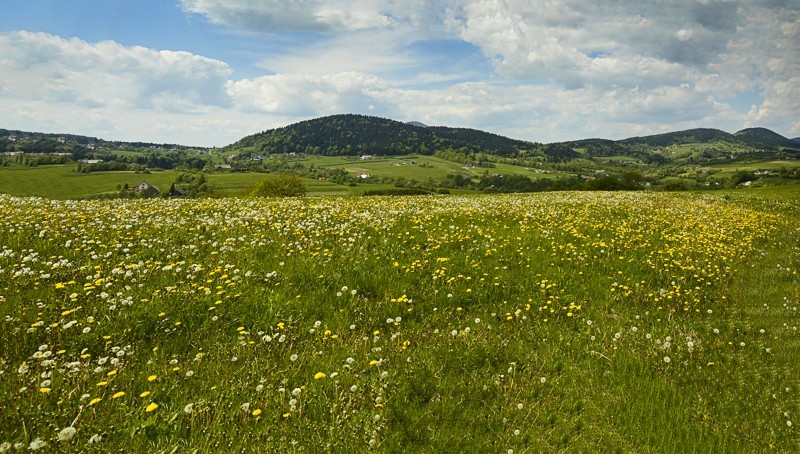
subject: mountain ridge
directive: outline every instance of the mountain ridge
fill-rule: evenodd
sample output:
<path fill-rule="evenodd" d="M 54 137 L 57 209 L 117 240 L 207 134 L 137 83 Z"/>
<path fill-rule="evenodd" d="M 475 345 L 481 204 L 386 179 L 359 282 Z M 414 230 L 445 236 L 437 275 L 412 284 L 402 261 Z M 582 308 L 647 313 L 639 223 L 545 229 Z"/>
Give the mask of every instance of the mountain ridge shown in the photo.
<path fill-rule="evenodd" d="M 477 129 L 441 126 L 429 126 L 417 121 L 402 122 L 385 118 L 352 114 L 340 114 L 310 119 L 246 136 L 222 148 L 227 151 L 246 150 L 270 153 L 284 153 L 299 152 L 313 154 L 346 155 L 361 155 L 366 154 L 385 155 L 415 153 L 431 154 L 439 150 L 452 150 L 471 153 L 481 153 L 503 157 L 512 157 L 534 148 L 555 149 L 577 148 L 594 150 L 590 154 L 602 153 L 618 155 L 640 146 L 663 147 L 692 143 L 718 142 L 770 151 L 782 148 L 800 150 L 800 137 L 790 139 L 766 128 L 754 127 L 730 133 L 714 128 L 698 128 L 644 136 L 634 136 L 619 140 L 591 138 L 543 144 L 531 141 L 515 139 Z M 95 143 L 104 143 L 145 147 L 184 148 L 189 146 L 174 144 L 162 144 L 140 141 L 112 141 L 89 136 L 64 133 L 47 133 L 0 129 L 0 153 L 19 137 L 41 142 L 57 140 L 83 146 Z"/>

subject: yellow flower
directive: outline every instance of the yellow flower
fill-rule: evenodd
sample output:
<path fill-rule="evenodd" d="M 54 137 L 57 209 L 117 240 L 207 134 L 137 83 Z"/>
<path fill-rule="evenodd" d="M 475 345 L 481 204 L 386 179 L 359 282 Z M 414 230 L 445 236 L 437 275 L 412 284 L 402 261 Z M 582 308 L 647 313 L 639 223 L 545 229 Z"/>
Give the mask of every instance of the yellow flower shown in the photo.
<path fill-rule="evenodd" d="M 291 413 L 287 412 L 282 415 L 283 418 L 289 418 L 291 415 Z"/>
<path fill-rule="evenodd" d="M 51 388 L 43 387 L 38 390 L 42 393 L 49 393 L 51 390 Z"/>
<path fill-rule="evenodd" d="M 255 416 L 259 416 L 262 412 L 262 410 L 260 409 L 256 409 L 252 411 L 252 415 Z"/>
<path fill-rule="evenodd" d="M 150 395 L 150 392 L 149 391 L 145 391 L 140 394 L 140 397 L 146 397 Z"/>
<path fill-rule="evenodd" d="M 112 397 L 112 399 L 116 399 L 125 395 L 125 392 L 120 391 L 120 392 L 115 393 Z"/>
<path fill-rule="evenodd" d="M 115 375 L 117 374 L 117 370 L 112 370 L 108 372 L 107 375 L 108 376 L 110 377 Z"/>
<path fill-rule="evenodd" d="M 88 405 L 90 405 L 88 406 L 94 405 L 98 403 L 103 399 L 101 398 L 95 398 L 91 400 Z"/>
<path fill-rule="evenodd" d="M 314 379 L 322 379 L 326 377 L 326 374 L 321 372 L 319 372 L 314 375 Z"/>
<path fill-rule="evenodd" d="M 369 364 L 371 366 L 377 365 L 378 363 L 378 361 L 376 360 L 371 360 Z"/>
<path fill-rule="evenodd" d="M 158 378 L 157 377 L 156 375 L 151 375 L 147 378 L 148 382 L 150 382 L 154 381 Z"/>
<path fill-rule="evenodd" d="M 149 413 L 157 409 L 158 408 L 158 404 L 154 403 L 150 403 L 146 408 L 145 411 Z"/>
<path fill-rule="evenodd" d="M 105 386 L 109 383 L 106 381 L 101 381 L 96 384 L 96 386 L 103 387 L 101 386 Z"/>

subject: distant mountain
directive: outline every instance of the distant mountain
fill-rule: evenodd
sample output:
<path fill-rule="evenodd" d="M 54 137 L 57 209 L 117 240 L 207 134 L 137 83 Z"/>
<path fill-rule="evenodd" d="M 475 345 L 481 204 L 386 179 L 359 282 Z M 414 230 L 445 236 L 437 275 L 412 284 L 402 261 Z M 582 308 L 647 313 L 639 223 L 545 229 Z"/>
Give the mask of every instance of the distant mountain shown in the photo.
<path fill-rule="evenodd" d="M 791 140 L 795 142 L 800 143 L 800 137 L 798 137 L 791 139 Z"/>
<path fill-rule="evenodd" d="M 426 128 L 429 126 L 425 124 L 417 121 L 411 121 L 406 123 L 409 125 L 415 126 L 419 127 Z"/>
<path fill-rule="evenodd" d="M 738 140 L 731 134 L 717 129 L 699 128 L 694 129 L 640 137 L 634 137 L 618 141 L 624 144 L 639 144 L 648 145 L 656 147 L 663 147 L 673 145 L 688 143 L 706 143 L 716 141 L 737 142 Z"/>
<path fill-rule="evenodd" d="M 414 153 L 431 154 L 438 150 L 453 150 L 464 152 L 484 153 L 499 156 L 516 156 L 519 151 L 532 148 L 533 144 L 474 129 L 439 127 L 423 127 L 383 118 L 345 113 L 304 121 L 281 128 L 273 129 L 246 137 L 227 147 L 230 152 L 236 150 L 271 153 L 285 153 L 298 152 L 310 154 L 339 156 L 378 155 L 394 155 Z"/>
<path fill-rule="evenodd" d="M 793 140 L 789 139 L 766 128 L 746 128 L 734 134 L 736 138 L 752 146 L 766 149 L 789 148 L 799 148 L 798 143 Z"/>

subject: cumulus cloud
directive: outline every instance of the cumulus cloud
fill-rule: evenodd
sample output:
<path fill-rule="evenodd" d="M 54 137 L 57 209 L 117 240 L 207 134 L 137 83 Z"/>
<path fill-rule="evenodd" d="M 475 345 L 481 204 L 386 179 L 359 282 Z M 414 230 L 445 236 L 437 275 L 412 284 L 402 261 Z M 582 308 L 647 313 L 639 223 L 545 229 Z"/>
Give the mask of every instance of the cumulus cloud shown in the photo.
<path fill-rule="evenodd" d="M 5 92 L 14 97 L 75 104 L 89 107 L 118 106 L 169 111 L 201 111 L 211 106 L 225 106 L 230 103 L 224 88 L 232 71 L 225 63 L 186 52 L 148 49 L 140 46 L 126 47 L 114 41 L 108 41 L 92 44 L 76 38 L 66 39 L 48 34 L 20 32 L 0 34 L 0 75 Z"/>
<path fill-rule="evenodd" d="M 185 11 L 204 15 L 212 22 L 234 28 L 267 32 L 290 30 L 330 32 L 391 26 L 393 20 L 387 13 L 387 3 L 382 1 L 358 0 L 351 0 L 331 2 L 320 0 L 182 0 L 181 5 Z"/>
<path fill-rule="evenodd" d="M 278 74 L 228 83 L 228 92 L 237 105 L 249 111 L 275 113 L 299 117 L 325 115 L 346 112 L 366 112 L 370 111 L 383 112 L 387 109 L 378 95 L 387 88 L 388 84 L 377 77 L 355 72 L 348 72 L 330 75 L 316 76 L 293 74 Z"/>

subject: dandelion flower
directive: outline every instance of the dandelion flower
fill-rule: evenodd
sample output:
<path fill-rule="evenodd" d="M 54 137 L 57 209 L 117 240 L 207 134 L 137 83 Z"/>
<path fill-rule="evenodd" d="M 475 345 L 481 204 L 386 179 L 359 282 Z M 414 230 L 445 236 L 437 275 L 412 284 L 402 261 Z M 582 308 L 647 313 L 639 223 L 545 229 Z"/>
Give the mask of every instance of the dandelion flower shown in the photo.
<path fill-rule="evenodd" d="M 262 412 L 262 410 L 260 409 L 256 409 L 252 411 L 252 415 L 255 416 L 259 416 Z"/>
<path fill-rule="evenodd" d="M 41 438 L 38 437 L 31 442 L 30 441 L 29 448 L 32 450 L 37 450 L 45 446 L 46 446 L 46 442 L 42 441 Z"/>
<path fill-rule="evenodd" d="M 314 379 L 316 380 L 325 378 L 327 376 L 325 373 L 319 372 L 314 375 Z"/>
<path fill-rule="evenodd" d="M 44 394 L 49 393 L 51 390 L 52 389 L 47 387 L 43 387 L 39 389 L 40 392 Z"/>
<path fill-rule="evenodd" d="M 663 359 L 664 362 L 668 364 L 672 361 L 671 360 L 670 357 L 666 356 Z"/>
<path fill-rule="evenodd" d="M 89 403 L 88 405 L 90 406 L 94 405 L 98 403 L 103 399 L 101 398 L 93 398 Z"/>
<path fill-rule="evenodd" d="M 157 404 L 153 402 L 148 405 L 145 410 L 148 413 L 152 412 L 158 408 L 159 407 L 158 404 Z"/>
<path fill-rule="evenodd" d="M 146 397 L 150 395 L 150 392 L 149 391 L 145 391 L 140 394 L 140 397 Z"/>
<path fill-rule="evenodd" d="M 147 381 L 150 382 L 154 381 L 158 378 L 157 377 L 156 375 L 150 375 L 149 377 L 148 375 Z"/>
<path fill-rule="evenodd" d="M 77 431 L 74 427 L 70 426 L 65 428 L 63 428 L 58 434 L 58 438 L 57 436 L 58 441 L 65 441 L 69 440 L 74 436 Z"/>
<path fill-rule="evenodd" d="M 116 393 L 112 396 L 112 399 L 116 399 L 125 395 L 125 392 L 121 391 Z"/>

